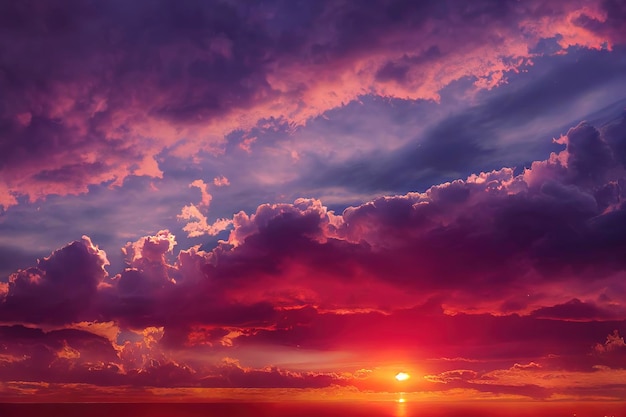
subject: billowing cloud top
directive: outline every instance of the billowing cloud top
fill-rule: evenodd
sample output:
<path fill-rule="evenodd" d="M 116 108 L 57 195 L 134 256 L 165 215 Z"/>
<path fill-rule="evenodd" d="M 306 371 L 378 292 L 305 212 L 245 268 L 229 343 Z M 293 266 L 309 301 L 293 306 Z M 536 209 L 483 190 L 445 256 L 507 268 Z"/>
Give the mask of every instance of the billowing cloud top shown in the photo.
<path fill-rule="evenodd" d="M 327 399 L 403 391 L 416 398 L 474 398 L 602 400 L 623 399 L 626 377 L 626 284 L 626 149 L 624 4 L 618 1 L 485 1 L 417 2 L 397 0 L 304 2 L 170 1 L 151 2 L 3 2 L 0 13 L 0 233 L 0 305 L 0 399 L 15 399 L 33 391 L 45 399 L 84 399 L 87 390 L 101 394 L 127 392 L 119 398 L 152 399 L 160 393 L 194 396 L 223 389 L 308 388 Z M 401 370 L 413 376 L 400 387 L 393 377 Z M 56 246 L 74 234 L 82 239 Z"/>
<path fill-rule="evenodd" d="M 8 342 L 2 362 L 7 378 L 46 379 L 57 382 L 207 387 L 318 387 L 351 385 L 365 389 L 385 390 L 382 384 L 355 369 L 341 373 L 307 369 L 306 361 L 295 369 L 251 366 L 263 360 L 280 360 L 274 352 L 294 358 L 346 352 L 359 358 L 374 354 L 379 368 L 388 360 L 380 352 L 392 352 L 413 365 L 430 359 L 433 370 L 457 361 L 464 368 L 429 374 L 414 388 L 436 390 L 439 385 L 506 392 L 505 387 L 521 387 L 518 394 L 544 398 L 557 394 L 576 394 L 575 385 L 545 383 L 544 373 L 562 366 L 564 375 L 583 375 L 590 390 L 611 385 L 624 375 L 623 339 L 619 333 L 626 319 L 623 297 L 625 221 L 622 144 L 623 121 L 602 132 L 582 122 L 559 141 L 567 147 L 516 175 L 510 167 L 431 187 L 426 192 L 379 198 L 335 215 L 317 199 L 298 199 L 292 204 L 263 204 L 252 214 L 236 213 L 229 237 L 207 252 L 194 247 L 169 260 L 177 242 L 168 230 L 126 245 L 127 269 L 113 277 L 106 274 L 107 256 L 86 237 L 52 253 L 35 267 L 12 273 L 4 290 L 0 311 L 3 321 L 17 323 L 3 328 Z M 242 358 L 205 361 L 204 356 L 230 358 L 231 350 Z M 117 331 L 99 331 L 106 322 Z M 35 351 L 34 344 L 45 346 L 45 354 Z M 482 371 L 467 369 L 475 360 Z M 514 361 L 533 358 L 527 366 Z M 499 367 L 512 360 L 510 370 Z"/>

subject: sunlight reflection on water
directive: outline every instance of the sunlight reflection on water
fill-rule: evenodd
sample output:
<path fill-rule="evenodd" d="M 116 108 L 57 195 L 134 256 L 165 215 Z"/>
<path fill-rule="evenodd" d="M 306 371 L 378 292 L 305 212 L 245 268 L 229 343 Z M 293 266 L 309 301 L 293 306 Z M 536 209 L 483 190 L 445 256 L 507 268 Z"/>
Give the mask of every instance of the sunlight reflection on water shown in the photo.
<path fill-rule="evenodd" d="M 395 416 L 396 417 L 408 417 L 407 409 L 407 405 L 406 401 L 402 398 L 398 400 Z"/>

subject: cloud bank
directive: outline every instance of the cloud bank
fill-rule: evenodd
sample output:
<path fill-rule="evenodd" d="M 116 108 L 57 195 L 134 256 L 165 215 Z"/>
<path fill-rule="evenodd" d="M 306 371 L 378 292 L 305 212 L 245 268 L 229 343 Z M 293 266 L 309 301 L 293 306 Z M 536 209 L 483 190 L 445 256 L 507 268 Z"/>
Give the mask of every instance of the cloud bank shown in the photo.
<path fill-rule="evenodd" d="M 422 193 L 382 197 L 336 214 L 316 199 L 299 198 L 292 204 L 262 204 L 252 213 L 235 213 L 229 235 L 209 251 L 194 247 L 174 253 L 176 239 L 167 229 L 125 245 L 126 266 L 122 272 L 109 275 L 107 255 L 87 237 L 63 247 L 31 267 L 14 272 L 0 289 L 0 331 L 4 334 L 0 362 L 4 380 L 172 387 L 316 387 L 349 386 L 365 390 L 384 390 L 385 384 L 376 379 L 379 368 L 366 370 L 347 364 L 367 358 L 380 366 L 392 357 L 423 366 L 425 378 L 412 378 L 411 390 L 435 391 L 453 388 L 547 399 L 554 395 L 617 395 L 623 387 L 626 308 L 623 302 L 626 246 L 625 164 L 625 117 L 599 129 L 584 121 L 556 140 L 564 149 L 522 170 L 506 168 L 431 187 Z M 352 355 L 353 361 L 336 360 L 334 371 L 321 371 L 311 364 L 316 353 Z M 558 370 L 565 377 L 555 381 L 550 375 Z"/>

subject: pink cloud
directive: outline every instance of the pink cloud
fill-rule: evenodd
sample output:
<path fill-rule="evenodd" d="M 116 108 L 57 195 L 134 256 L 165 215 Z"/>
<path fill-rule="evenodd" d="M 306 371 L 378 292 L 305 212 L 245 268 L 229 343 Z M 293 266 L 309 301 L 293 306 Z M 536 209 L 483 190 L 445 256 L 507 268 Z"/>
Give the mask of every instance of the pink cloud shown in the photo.
<path fill-rule="evenodd" d="M 127 258 L 127 262 L 132 266 L 137 265 L 144 260 L 151 263 L 165 264 L 165 254 L 173 252 L 176 243 L 175 236 L 167 230 L 161 230 L 154 236 L 147 236 L 138 240 L 134 243 L 130 242 L 122 249 Z"/>
<path fill-rule="evenodd" d="M 208 208 L 209 207 L 212 200 L 212 196 L 208 191 L 208 184 L 205 183 L 201 180 L 199 179 L 194 181 L 188 186 L 193 187 L 198 187 L 201 193 L 201 203 L 204 207 Z"/>
<path fill-rule="evenodd" d="M 224 176 L 218 176 L 220 177 L 215 177 L 213 180 L 213 184 L 218 187 L 228 186 L 231 184 L 230 183 L 229 179 Z"/>
<path fill-rule="evenodd" d="M 201 192 L 201 201 L 199 205 L 190 204 L 183 207 L 181 213 L 176 217 L 180 220 L 187 221 L 187 224 L 183 227 L 183 231 L 187 232 L 188 237 L 197 237 L 205 235 L 214 236 L 228 228 L 232 224 L 231 220 L 223 218 L 215 220 L 212 224 L 209 224 L 206 215 L 200 210 L 200 206 L 205 213 L 208 211 L 213 197 L 208 191 L 209 184 L 203 183 L 205 182 L 199 179 L 192 182 L 189 186 L 199 188 Z M 213 181 L 216 186 L 222 186 L 229 185 L 228 179 L 224 177 L 216 178 Z"/>
<path fill-rule="evenodd" d="M 22 31 L 10 29 L 0 42 L 7 64 L 6 74 L 0 79 L 7 110 L 2 116 L 4 142 L 0 186 L 0 203 L 5 208 L 17 203 L 17 197 L 25 196 L 34 201 L 52 194 L 63 195 L 85 193 L 94 184 L 120 185 L 130 175 L 163 176 L 155 156 L 167 148 L 174 155 L 199 158 L 199 152 L 222 153 L 226 135 L 235 130 L 247 131 L 263 118 L 283 118 L 296 126 L 365 94 L 412 99 L 438 99 L 441 89 L 464 77 L 474 77 L 478 89 L 488 89 L 505 82 L 507 72 L 516 71 L 533 61 L 530 51 L 540 39 L 558 36 L 561 48 L 576 45 L 598 49 L 624 41 L 620 26 L 623 7 L 614 2 L 561 1 L 547 8 L 536 2 L 496 6 L 481 1 L 469 8 L 460 3 L 442 9 L 415 2 L 395 17 L 384 0 L 365 10 L 360 3 L 323 3 L 303 22 L 281 31 L 280 10 L 276 5 L 252 6 L 247 13 L 230 4 L 203 4 L 192 17 L 184 7 L 171 15 L 158 3 L 142 8 L 141 26 L 129 25 L 120 16 L 138 16 L 138 10 L 106 5 L 64 6 L 54 11 L 45 1 L 23 10 L 8 5 L 5 15 L 26 23 Z M 69 22 L 67 27 L 47 30 L 34 22 L 52 20 L 57 12 Z M 196 31 L 173 18 L 180 15 L 201 21 Z M 228 30 L 215 32 L 212 16 L 226 18 Z M 241 146 L 250 151 L 254 137 L 249 137 Z M 137 36 L 137 32 L 148 33 L 158 32 L 161 36 Z"/>
<path fill-rule="evenodd" d="M 206 216 L 202 214 L 200 210 L 195 205 L 191 204 L 192 205 L 184 206 L 181 212 L 177 217 L 179 219 L 188 221 L 186 225 L 183 227 L 183 231 L 187 232 L 189 237 L 197 237 L 205 235 L 214 236 L 228 228 L 232 224 L 232 220 L 228 219 L 218 219 L 211 224 L 209 224 Z"/>

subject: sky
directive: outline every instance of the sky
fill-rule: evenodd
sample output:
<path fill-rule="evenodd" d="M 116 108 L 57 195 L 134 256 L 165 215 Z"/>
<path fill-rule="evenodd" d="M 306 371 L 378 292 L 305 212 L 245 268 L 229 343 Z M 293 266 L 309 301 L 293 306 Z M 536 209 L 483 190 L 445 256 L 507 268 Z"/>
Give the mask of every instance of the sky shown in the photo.
<path fill-rule="evenodd" d="M 397 399 L 418 400 L 623 401 L 626 386 L 626 10 L 623 0 L 470 0 L 428 1 L 390 0 L 157 0 L 153 1 L 6 0 L 0 6 L 0 401 L 268 399 Z M 405 382 L 393 378 L 399 371 L 411 375 Z"/>

